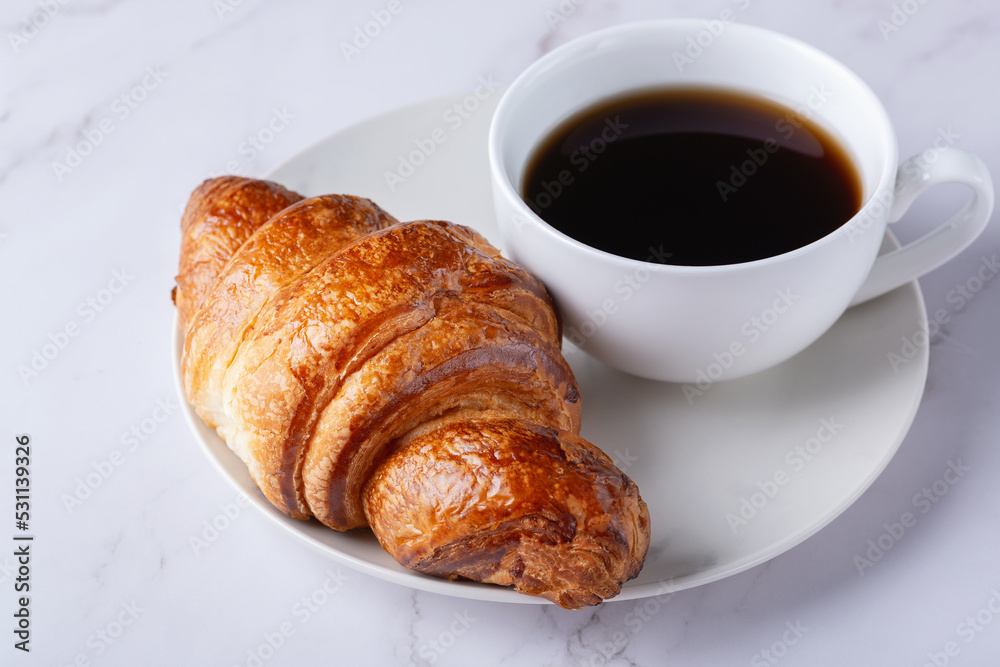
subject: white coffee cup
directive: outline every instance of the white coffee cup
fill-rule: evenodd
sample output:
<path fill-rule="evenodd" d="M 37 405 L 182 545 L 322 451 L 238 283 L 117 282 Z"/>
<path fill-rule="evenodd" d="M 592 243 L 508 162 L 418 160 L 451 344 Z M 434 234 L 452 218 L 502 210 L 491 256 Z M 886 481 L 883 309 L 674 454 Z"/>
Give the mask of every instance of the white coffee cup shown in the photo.
<path fill-rule="evenodd" d="M 984 230 L 995 201 L 989 172 L 979 158 L 952 145 L 937 146 L 899 165 L 895 133 L 884 107 L 866 84 L 838 61 L 792 38 L 755 27 L 690 20 L 664 20 L 617 26 L 587 35 L 548 53 L 524 71 L 506 90 L 492 120 L 488 145 L 495 205 L 504 245 L 513 259 L 533 271 L 549 288 L 561 313 L 566 337 L 590 354 L 619 369 L 642 377 L 675 382 L 698 382 L 700 370 L 714 364 L 725 371 L 713 380 L 737 378 L 769 368 L 795 355 L 819 338 L 850 307 L 888 292 L 941 265 L 970 244 Z M 600 101 L 631 90 L 673 85 L 716 87 L 762 95 L 821 125 L 837 137 L 852 159 L 862 182 L 862 208 L 852 219 L 819 240 L 783 254 L 744 263 L 713 266 L 679 266 L 628 259 L 587 246 L 546 224 L 521 198 L 522 179 L 535 147 L 567 117 Z M 962 183 L 972 188 L 970 200 L 958 214 L 922 238 L 878 258 L 887 223 L 897 221 L 920 193 L 940 183 Z M 629 220 L 608 220 L 608 224 L 627 227 Z"/>

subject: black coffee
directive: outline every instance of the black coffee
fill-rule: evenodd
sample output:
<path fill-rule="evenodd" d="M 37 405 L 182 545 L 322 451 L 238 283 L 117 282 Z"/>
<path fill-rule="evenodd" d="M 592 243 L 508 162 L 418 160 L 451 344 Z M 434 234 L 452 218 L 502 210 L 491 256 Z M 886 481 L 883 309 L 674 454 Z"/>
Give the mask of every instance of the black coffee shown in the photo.
<path fill-rule="evenodd" d="M 861 182 L 846 152 L 828 132 L 807 118 L 808 110 L 795 111 L 768 100 L 724 90 L 687 88 L 645 91 L 609 100 L 580 112 L 558 126 L 536 150 L 529 163 L 522 189 L 524 199 L 541 218 L 562 232 L 592 247 L 632 259 L 681 265 L 715 265 L 739 263 L 777 255 L 811 243 L 842 225 L 861 208 Z"/>

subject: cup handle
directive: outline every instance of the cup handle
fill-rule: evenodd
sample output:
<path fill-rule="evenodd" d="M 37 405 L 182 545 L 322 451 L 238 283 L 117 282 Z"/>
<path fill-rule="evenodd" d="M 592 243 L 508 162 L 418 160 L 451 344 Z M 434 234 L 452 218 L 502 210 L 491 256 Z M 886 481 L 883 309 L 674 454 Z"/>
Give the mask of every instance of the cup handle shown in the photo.
<path fill-rule="evenodd" d="M 985 228 L 993 209 L 994 195 L 992 180 L 985 164 L 975 155 L 959 148 L 950 147 L 945 149 L 938 149 L 934 161 L 930 162 L 919 155 L 912 157 L 900 165 L 896 175 L 895 196 L 887 218 L 890 223 L 898 221 L 917 197 L 931 187 L 946 183 L 959 183 L 971 187 L 972 196 L 963 209 L 942 225 L 913 242 L 879 257 L 850 305 L 854 306 L 881 295 L 917 278 L 946 262 L 971 244 Z"/>

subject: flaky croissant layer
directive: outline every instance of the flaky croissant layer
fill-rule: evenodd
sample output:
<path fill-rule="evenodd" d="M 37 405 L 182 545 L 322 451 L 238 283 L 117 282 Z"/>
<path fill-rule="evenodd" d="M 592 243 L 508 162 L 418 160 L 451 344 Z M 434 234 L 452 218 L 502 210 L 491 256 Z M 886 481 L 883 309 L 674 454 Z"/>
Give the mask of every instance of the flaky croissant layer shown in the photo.
<path fill-rule="evenodd" d="M 570 609 L 592 605 L 619 594 L 621 583 L 637 575 L 649 544 L 649 515 L 634 483 L 599 449 L 574 434 L 507 418 L 485 417 L 452 422 L 407 443 L 378 468 L 365 487 L 364 507 L 372 529 L 385 549 L 402 565 L 430 574 L 513 586 L 519 592 L 542 596 Z"/>
<path fill-rule="evenodd" d="M 649 542 L 649 516 L 634 484 L 598 449 L 579 437 L 580 403 L 576 381 L 560 350 L 560 324 L 547 291 L 533 275 L 504 257 L 473 229 L 441 221 L 400 222 L 368 200 L 342 194 L 305 199 L 269 181 L 225 177 L 208 181 L 194 192 L 182 222 L 182 250 L 175 299 L 186 335 L 181 367 L 186 397 L 245 463 L 263 494 L 288 516 L 314 518 L 339 531 L 371 524 L 382 545 L 402 564 L 437 575 L 503 584 L 572 607 L 595 604 L 618 593 L 623 582 L 639 573 Z"/>

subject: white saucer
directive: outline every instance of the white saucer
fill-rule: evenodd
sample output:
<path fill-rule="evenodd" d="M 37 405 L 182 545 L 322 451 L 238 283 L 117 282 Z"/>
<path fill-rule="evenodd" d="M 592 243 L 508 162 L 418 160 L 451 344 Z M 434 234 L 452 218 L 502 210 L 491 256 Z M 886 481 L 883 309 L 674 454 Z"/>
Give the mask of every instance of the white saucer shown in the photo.
<path fill-rule="evenodd" d="M 921 399 L 928 368 L 924 303 L 916 282 L 849 311 L 821 340 L 785 364 L 754 376 L 709 386 L 702 396 L 687 397 L 681 386 L 638 379 L 610 369 L 567 343 L 565 351 L 580 384 L 583 401 L 583 436 L 604 449 L 636 482 L 652 516 L 652 543 L 640 576 L 625 584 L 617 600 L 636 599 L 708 583 L 758 565 L 805 540 L 849 507 L 885 468 L 908 430 Z M 292 158 L 266 177 L 304 194 L 345 193 L 369 197 L 401 220 L 425 218 L 450 220 L 475 227 L 497 246 L 500 242 L 493 216 L 486 150 L 488 123 L 500 91 L 483 101 L 471 96 L 436 100 L 385 114 L 337 133 Z M 524 603 L 546 602 L 497 586 L 448 581 L 409 571 L 396 564 L 366 529 L 339 534 L 315 522 L 296 522 L 272 508 L 257 490 L 243 464 L 191 409 L 181 394 L 188 422 L 212 463 L 267 516 L 293 536 L 342 565 L 413 588 L 465 598 Z M 182 340 L 178 332 L 175 342 L 175 376 Z M 401 172 L 404 180 L 387 179 L 386 172 Z"/>

